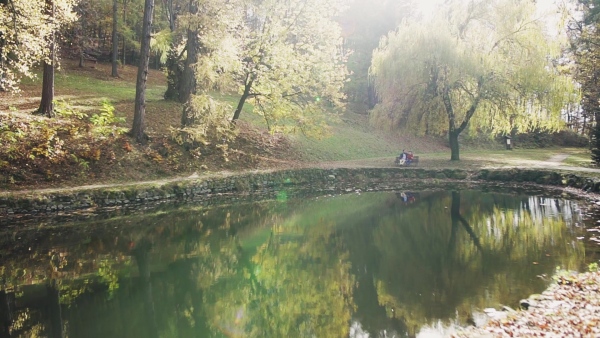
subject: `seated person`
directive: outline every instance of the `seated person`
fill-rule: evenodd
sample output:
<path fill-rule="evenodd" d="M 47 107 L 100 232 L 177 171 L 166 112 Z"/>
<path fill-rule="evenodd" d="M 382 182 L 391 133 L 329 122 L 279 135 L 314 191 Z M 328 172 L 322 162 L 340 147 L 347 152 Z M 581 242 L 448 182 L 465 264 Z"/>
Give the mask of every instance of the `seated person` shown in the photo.
<path fill-rule="evenodd" d="M 407 165 L 413 162 L 414 156 L 412 151 L 409 151 L 406 155 L 406 163 Z"/>
<path fill-rule="evenodd" d="M 397 158 L 396 156 L 396 164 L 404 164 L 406 162 L 407 158 L 407 154 L 403 149 L 402 152 Z"/>

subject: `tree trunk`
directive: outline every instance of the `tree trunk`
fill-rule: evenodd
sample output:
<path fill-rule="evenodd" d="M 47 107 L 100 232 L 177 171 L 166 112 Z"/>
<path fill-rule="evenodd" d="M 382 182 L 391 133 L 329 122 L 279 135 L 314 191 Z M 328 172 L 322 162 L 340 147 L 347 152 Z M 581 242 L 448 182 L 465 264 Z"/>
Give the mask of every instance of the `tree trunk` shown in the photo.
<path fill-rule="evenodd" d="M 246 101 L 250 94 L 250 91 L 252 87 L 254 79 L 253 77 L 248 80 L 248 78 L 252 75 L 248 75 L 243 94 L 242 95 L 234 113 L 234 115 L 232 119 L 232 122 L 236 122 L 235 121 L 240 118 L 241 112 Z"/>
<path fill-rule="evenodd" d="M 187 56 L 181 82 L 179 94 L 179 101 L 183 103 L 187 102 L 192 94 L 196 93 L 196 82 L 195 73 L 193 66 L 197 63 L 198 51 L 197 53 L 198 45 L 198 34 L 197 30 L 193 29 L 188 29 L 187 36 Z"/>
<path fill-rule="evenodd" d="M 456 123 L 456 117 L 453 106 L 449 88 L 445 88 L 442 92 L 442 100 L 448 117 L 449 125 L 449 143 L 451 150 L 451 161 L 459 161 L 459 148 L 458 137 L 463 130 L 467 127 L 470 120 L 474 114 L 482 97 L 482 90 L 484 83 L 484 79 L 482 75 L 478 80 L 477 90 L 478 94 L 474 99 L 469 109 L 466 111 L 465 116 L 461 124 L 457 128 Z"/>
<path fill-rule="evenodd" d="M 80 20 L 81 23 L 80 28 L 80 32 L 78 41 L 79 63 L 78 67 L 83 68 L 85 63 L 84 55 L 84 51 L 86 46 L 87 29 L 88 25 L 86 14 L 87 9 L 82 10 L 85 11 L 80 15 L 82 16 Z"/>
<path fill-rule="evenodd" d="M 125 38 L 123 35 L 122 42 L 122 67 L 124 67 L 126 63 L 126 45 Z M 126 5 L 127 1 L 125 0 L 123 0 L 123 27 L 125 27 L 126 23 Z"/>
<path fill-rule="evenodd" d="M 119 77 L 118 72 L 118 13 L 117 0 L 113 0 L 113 11 L 112 34 L 112 70 L 111 77 Z"/>
<path fill-rule="evenodd" d="M 4 55 L 3 50 L 6 43 L 5 39 L 1 33 L 0 36 L 0 69 L 3 69 L 5 66 L 5 60 L 3 56 Z M 4 80 L 6 76 L 5 72 L 0 73 L 0 92 L 6 91 L 9 89 L 8 88 L 4 86 Z M 8 5 L 8 0 L 0 0 L 0 4 L 3 5 Z"/>
<path fill-rule="evenodd" d="M 191 115 L 193 114 L 193 110 L 190 104 L 189 103 L 185 104 L 182 111 L 182 116 L 181 123 L 182 127 L 190 126 L 194 124 L 196 119 L 195 120 L 195 116 Z"/>
<path fill-rule="evenodd" d="M 44 115 L 48 117 L 54 117 L 54 107 L 53 103 L 54 97 L 54 74 L 55 52 L 54 38 L 55 32 L 50 33 L 49 50 L 50 48 L 49 62 L 44 60 L 43 67 L 43 72 L 42 95 L 40 105 L 37 111 L 37 114 Z M 54 16 L 54 4 L 53 0 L 46 0 L 46 9 L 52 19 Z"/>
<path fill-rule="evenodd" d="M 367 101 L 368 109 L 373 109 L 377 103 L 378 99 L 377 100 L 377 95 L 373 84 L 370 80 L 367 85 Z"/>
<path fill-rule="evenodd" d="M 197 63 L 199 42 L 198 37 L 198 29 L 197 25 L 192 26 L 191 23 L 187 29 L 187 40 L 186 44 L 187 58 L 186 58 L 183 71 L 181 84 L 179 86 L 179 101 L 183 103 L 187 102 L 192 94 L 196 93 L 196 78 L 193 66 Z M 198 13 L 198 8 L 197 1 L 193 0 L 190 0 L 189 9 L 191 15 L 194 15 Z"/>
<path fill-rule="evenodd" d="M 5 62 L 3 56 L 3 49 L 5 42 L 0 33 L 0 69 L 3 69 L 5 66 Z M 8 90 L 8 88 L 4 86 L 6 75 L 3 71 L 1 75 L 0 73 L 0 92 L 3 92 Z"/>
<path fill-rule="evenodd" d="M 458 139 L 459 133 L 455 131 L 450 131 L 449 134 L 449 143 L 451 150 L 451 161 L 458 161 L 460 160 L 459 153 L 459 144 Z"/>
<path fill-rule="evenodd" d="M 154 4 L 154 0 L 145 0 L 145 1 L 141 47 L 140 52 L 140 59 L 137 76 L 134 118 L 131 134 L 137 142 L 144 143 L 147 139 L 144 129 L 145 105 L 145 94 L 148 71 L 150 51 L 150 34 L 152 23 Z"/>
<path fill-rule="evenodd" d="M 591 157 L 593 161 L 596 165 L 600 165 L 600 122 L 600 112 L 597 108 L 594 113 L 596 124 L 595 122 L 595 126 L 590 129 L 591 137 L 592 142 L 591 143 L 592 148 L 591 149 Z"/>

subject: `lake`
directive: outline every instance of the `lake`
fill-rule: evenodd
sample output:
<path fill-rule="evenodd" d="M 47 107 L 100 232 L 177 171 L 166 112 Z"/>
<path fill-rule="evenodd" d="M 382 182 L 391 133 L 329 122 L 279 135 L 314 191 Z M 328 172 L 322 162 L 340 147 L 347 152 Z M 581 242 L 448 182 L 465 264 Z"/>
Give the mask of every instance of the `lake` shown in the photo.
<path fill-rule="evenodd" d="M 458 191 L 409 191 L 358 193 L 299 198 L 280 193 L 275 200 L 207 207 L 188 205 L 155 209 L 136 214 L 61 223 L 41 222 L 21 228 L 15 226 L 1 232 L 0 336 L 29 337 L 363 337 L 442 336 L 454 328 L 483 321 L 485 308 L 518 307 L 519 300 L 546 289 L 557 269 L 580 270 L 599 257 L 582 240 L 589 217 L 585 218 L 578 202 L 536 193 L 501 191 L 466 190 Z"/>

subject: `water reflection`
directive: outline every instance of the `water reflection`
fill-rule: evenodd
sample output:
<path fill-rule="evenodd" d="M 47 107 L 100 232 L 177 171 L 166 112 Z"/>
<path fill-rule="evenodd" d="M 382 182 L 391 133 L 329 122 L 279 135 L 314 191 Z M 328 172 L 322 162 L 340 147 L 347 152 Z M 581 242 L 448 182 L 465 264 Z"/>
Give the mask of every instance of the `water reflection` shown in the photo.
<path fill-rule="evenodd" d="M 8 337 L 283 337 L 373 337 L 416 336 L 421 332 L 443 332 L 448 326 L 469 324 L 481 309 L 502 304 L 513 305 L 521 298 L 545 289 L 547 277 L 557 266 L 578 269 L 584 260 L 584 246 L 576 240 L 580 216 L 575 204 L 561 199 L 471 191 L 455 192 L 407 192 L 349 195 L 301 200 L 284 200 L 218 208 L 182 210 L 85 224 L 74 224 L 2 235 L 2 262 L 0 270 L 3 286 L 0 292 L 0 335 Z"/>

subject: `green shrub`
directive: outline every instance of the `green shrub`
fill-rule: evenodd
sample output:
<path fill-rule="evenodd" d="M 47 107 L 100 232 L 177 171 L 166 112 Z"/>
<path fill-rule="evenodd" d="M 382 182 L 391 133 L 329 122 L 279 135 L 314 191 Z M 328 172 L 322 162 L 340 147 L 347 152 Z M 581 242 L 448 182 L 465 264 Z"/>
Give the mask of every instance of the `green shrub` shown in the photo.
<path fill-rule="evenodd" d="M 113 105 L 105 99 L 102 103 L 102 107 L 100 110 L 100 114 L 95 114 L 90 117 L 90 121 L 94 126 L 94 132 L 104 136 L 108 136 L 111 135 L 116 136 L 125 133 L 127 129 L 117 127 L 116 124 L 125 122 L 125 119 L 121 117 L 116 117 L 114 113 L 115 109 Z"/>

